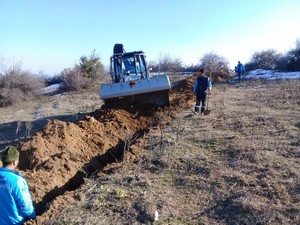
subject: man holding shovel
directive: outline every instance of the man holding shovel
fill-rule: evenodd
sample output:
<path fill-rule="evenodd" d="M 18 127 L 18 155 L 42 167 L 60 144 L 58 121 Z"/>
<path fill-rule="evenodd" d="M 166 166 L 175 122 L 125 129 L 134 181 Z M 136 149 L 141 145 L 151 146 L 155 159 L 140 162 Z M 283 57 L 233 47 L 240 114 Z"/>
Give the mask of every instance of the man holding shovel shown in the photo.
<path fill-rule="evenodd" d="M 201 115 L 206 115 L 210 113 L 208 112 L 210 111 L 206 110 L 206 104 L 208 99 L 208 95 L 212 88 L 212 85 L 210 79 L 204 75 L 204 69 L 200 69 L 198 73 L 197 74 L 197 78 L 195 82 L 194 88 L 194 92 L 196 95 L 195 113 L 196 115 L 199 114 L 200 109 L 200 105 L 202 102 L 201 109 Z"/>

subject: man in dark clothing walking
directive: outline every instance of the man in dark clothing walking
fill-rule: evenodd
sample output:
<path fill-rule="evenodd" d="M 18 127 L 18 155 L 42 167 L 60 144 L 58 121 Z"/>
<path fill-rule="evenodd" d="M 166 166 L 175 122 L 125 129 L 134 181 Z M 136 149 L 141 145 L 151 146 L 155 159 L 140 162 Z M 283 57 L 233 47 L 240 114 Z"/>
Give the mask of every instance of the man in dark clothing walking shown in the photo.
<path fill-rule="evenodd" d="M 200 105 L 202 102 L 201 110 L 201 114 L 203 114 L 205 110 L 206 106 L 207 95 L 208 95 L 212 88 L 212 85 L 210 79 L 204 75 L 204 69 L 200 69 L 198 75 L 197 73 L 197 78 L 195 82 L 194 88 L 194 92 L 196 95 L 195 114 L 198 114 L 200 110 Z"/>

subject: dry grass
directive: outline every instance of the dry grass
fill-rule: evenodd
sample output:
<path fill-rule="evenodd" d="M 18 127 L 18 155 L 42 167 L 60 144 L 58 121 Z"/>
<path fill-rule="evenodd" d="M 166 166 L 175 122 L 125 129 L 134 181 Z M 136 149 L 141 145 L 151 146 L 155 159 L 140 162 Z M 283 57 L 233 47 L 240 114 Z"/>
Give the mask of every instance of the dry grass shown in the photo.
<path fill-rule="evenodd" d="M 216 86 L 210 100 L 212 112 L 207 116 L 193 116 L 189 110 L 179 114 L 171 126 L 153 128 L 147 135 L 145 139 L 147 144 L 140 158 L 131 164 L 124 163 L 113 170 L 104 170 L 94 179 L 86 179 L 85 184 L 73 192 L 77 200 L 47 224 L 157 224 L 222 224 L 226 225 L 241 224 L 249 225 L 256 224 L 300 224 L 300 166 L 299 162 L 300 152 L 300 116 L 299 112 L 300 104 L 300 81 L 257 81 L 238 84 L 223 84 Z M 156 210 L 159 216 L 157 222 L 154 217 Z"/>

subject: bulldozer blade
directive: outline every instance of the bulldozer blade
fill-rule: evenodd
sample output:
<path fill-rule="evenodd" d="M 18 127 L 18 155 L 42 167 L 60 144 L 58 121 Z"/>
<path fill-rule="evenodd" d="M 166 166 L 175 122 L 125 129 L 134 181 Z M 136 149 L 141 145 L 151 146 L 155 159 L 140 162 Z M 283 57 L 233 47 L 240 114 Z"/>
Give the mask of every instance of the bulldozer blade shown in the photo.
<path fill-rule="evenodd" d="M 100 95 L 103 100 L 120 97 L 143 94 L 148 93 L 160 91 L 169 90 L 171 86 L 170 83 L 169 77 L 165 75 L 163 76 L 157 76 L 146 79 L 134 80 L 123 82 L 111 84 L 105 84 L 101 85 L 100 91 Z"/>
<path fill-rule="evenodd" d="M 124 98 L 127 102 L 132 103 L 137 102 L 140 104 L 154 104 L 158 106 L 169 106 L 169 98 L 168 93 L 171 87 L 169 77 L 165 75 L 161 76 L 157 76 L 147 79 L 133 80 L 120 83 L 108 84 L 101 85 L 100 94 L 103 100 L 107 103 L 113 101 L 118 98 Z"/>
<path fill-rule="evenodd" d="M 104 99 L 105 105 L 109 106 L 110 108 L 113 104 L 115 108 L 116 105 L 131 104 L 129 105 L 141 106 L 143 107 L 147 105 L 154 105 L 158 107 L 167 107 L 170 105 L 169 102 L 169 93 L 169 90 L 159 91 L 141 94 L 126 96 L 118 97 L 114 98 Z"/>
<path fill-rule="evenodd" d="M 144 105 L 147 104 L 153 104 L 160 107 L 167 106 L 169 106 L 169 99 L 168 90 L 163 90 L 165 91 L 160 91 L 152 92 L 136 95 L 129 96 L 125 97 L 128 101 L 134 103 L 134 102 L 139 103 Z"/>

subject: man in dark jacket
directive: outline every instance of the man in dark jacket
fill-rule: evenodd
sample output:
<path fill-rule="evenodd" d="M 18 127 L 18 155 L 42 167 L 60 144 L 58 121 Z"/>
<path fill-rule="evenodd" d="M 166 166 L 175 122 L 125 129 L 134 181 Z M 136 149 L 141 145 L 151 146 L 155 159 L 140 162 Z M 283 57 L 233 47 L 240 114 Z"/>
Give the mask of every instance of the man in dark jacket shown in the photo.
<path fill-rule="evenodd" d="M 207 96 L 211 90 L 212 89 L 212 85 L 210 79 L 204 75 L 204 69 L 200 69 L 198 75 L 197 73 L 197 78 L 195 82 L 194 88 L 194 92 L 196 95 L 196 101 L 195 110 L 195 114 L 198 114 L 200 110 L 200 105 L 202 102 L 201 110 L 201 114 L 203 114 L 205 110 L 206 106 Z"/>

